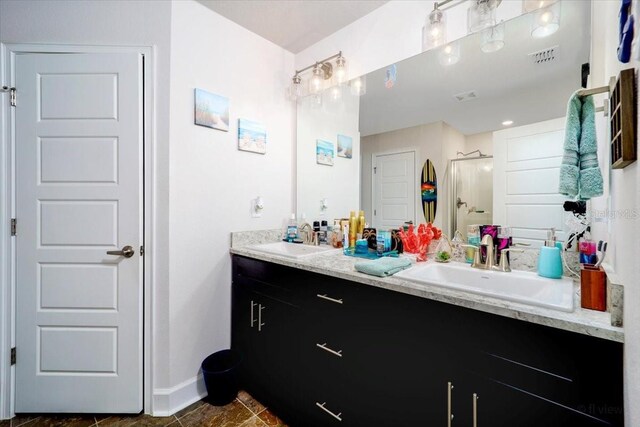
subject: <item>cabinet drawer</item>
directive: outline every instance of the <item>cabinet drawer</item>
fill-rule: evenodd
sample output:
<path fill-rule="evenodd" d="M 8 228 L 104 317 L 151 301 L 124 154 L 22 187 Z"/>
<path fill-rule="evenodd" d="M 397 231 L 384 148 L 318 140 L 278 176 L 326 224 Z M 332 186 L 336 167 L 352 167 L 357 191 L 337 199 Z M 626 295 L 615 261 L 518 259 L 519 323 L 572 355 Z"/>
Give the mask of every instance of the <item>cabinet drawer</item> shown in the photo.
<path fill-rule="evenodd" d="M 264 283 L 286 288 L 292 291 L 297 290 L 309 280 L 311 273 L 296 269 L 255 259 L 234 255 L 233 258 L 233 280 L 239 277 L 249 278 Z"/>

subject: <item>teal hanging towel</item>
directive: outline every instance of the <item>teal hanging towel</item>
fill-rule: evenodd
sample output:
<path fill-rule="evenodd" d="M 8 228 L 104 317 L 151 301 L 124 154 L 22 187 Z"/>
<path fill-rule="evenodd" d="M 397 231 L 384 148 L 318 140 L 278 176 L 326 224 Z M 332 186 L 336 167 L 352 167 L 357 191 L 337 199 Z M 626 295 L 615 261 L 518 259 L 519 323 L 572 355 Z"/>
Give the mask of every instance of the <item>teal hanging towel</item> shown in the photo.
<path fill-rule="evenodd" d="M 581 126 L 580 141 L 580 165 L 579 200 L 587 200 L 603 195 L 603 180 L 598 162 L 597 151 L 597 142 L 595 122 L 595 107 L 592 95 L 582 98 Z"/>
<path fill-rule="evenodd" d="M 563 158 L 560 170 L 559 193 L 582 200 L 588 200 L 603 194 L 603 181 L 597 158 L 597 141 L 595 125 L 595 108 L 592 96 L 580 97 L 578 90 L 570 98 L 567 109 Z"/>

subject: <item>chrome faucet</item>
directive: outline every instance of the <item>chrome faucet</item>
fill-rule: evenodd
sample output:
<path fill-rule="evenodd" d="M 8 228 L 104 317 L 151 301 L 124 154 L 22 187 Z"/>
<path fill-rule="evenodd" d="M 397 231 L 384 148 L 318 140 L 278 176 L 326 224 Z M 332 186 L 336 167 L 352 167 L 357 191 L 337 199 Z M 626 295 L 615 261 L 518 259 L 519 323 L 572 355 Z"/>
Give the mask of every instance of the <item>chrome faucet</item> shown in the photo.
<path fill-rule="evenodd" d="M 492 235 L 487 234 L 483 236 L 480 245 L 480 247 L 486 246 L 486 257 L 484 267 L 478 267 L 483 268 L 489 270 L 494 269 L 495 265 L 495 249 Z"/>
<path fill-rule="evenodd" d="M 489 235 L 485 235 L 482 240 L 479 246 L 465 244 L 460 246 L 464 247 L 471 248 L 475 250 L 474 257 L 471 267 L 479 269 L 492 270 L 496 268 L 495 261 L 495 250 L 493 242 L 493 238 Z M 481 247 L 486 246 L 487 250 L 486 251 L 487 255 L 484 263 L 482 262 L 481 257 Z"/>

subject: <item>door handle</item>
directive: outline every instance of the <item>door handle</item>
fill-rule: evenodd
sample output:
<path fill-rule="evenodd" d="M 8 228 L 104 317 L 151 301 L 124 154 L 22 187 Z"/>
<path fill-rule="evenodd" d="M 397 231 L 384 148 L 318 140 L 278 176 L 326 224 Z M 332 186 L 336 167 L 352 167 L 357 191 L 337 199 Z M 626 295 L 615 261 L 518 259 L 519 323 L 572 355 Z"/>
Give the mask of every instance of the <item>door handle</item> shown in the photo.
<path fill-rule="evenodd" d="M 475 393 L 473 393 L 473 427 L 477 427 L 478 425 L 478 402 L 479 396 Z"/>
<path fill-rule="evenodd" d="M 254 326 L 255 321 L 254 316 L 254 307 L 258 305 L 259 304 L 255 303 L 252 299 L 251 303 L 251 307 L 250 323 L 250 327 L 253 328 Z"/>
<path fill-rule="evenodd" d="M 258 331 L 260 332 L 262 328 L 262 326 L 265 326 L 265 323 L 262 322 L 262 310 L 266 308 L 266 307 L 260 304 L 258 304 Z"/>
<path fill-rule="evenodd" d="M 129 258 L 133 256 L 135 252 L 132 246 L 128 245 L 124 246 L 121 250 L 109 251 L 105 252 L 109 255 L 122 256 L 126 258 Z"/>
<path fill-rule="evenodd" d="M 448 381 L 447 386 L 447 415 L 448 413 L 447 422 L 447 427 L 451 427 L 454 416 L 452 412 L 452 391 L 454 387 L 452 383 Z"/>

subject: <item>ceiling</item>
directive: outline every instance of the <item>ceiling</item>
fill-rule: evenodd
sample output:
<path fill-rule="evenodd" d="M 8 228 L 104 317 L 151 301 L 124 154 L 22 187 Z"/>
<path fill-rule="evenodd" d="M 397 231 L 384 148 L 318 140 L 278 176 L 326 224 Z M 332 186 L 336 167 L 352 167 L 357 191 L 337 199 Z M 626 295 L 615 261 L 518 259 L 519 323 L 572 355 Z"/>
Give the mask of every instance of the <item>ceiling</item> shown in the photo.
<path fill-rule="evenodd" d="M 365 136 L 440 121 L 445 122 L 466 135 L 502 129 L 504 120 L 513 120 L 513 127 L 565 116 L 568 98 L 581 84 L 581 63 L 589 62 L 590 46 L 590 2 L 562 1 L 561 24 L 557 32 L 547 38 L 535 39 L 530 36 L 531 16 L 524 15 L 505 22 L 505 47 L 496 53 L 484 53 L 480 50 L 481 34 L 474 34 L 461 39 L 460 61 L 454 65 L 442 66 L 438 60 L 438 48 L 397 63 L 397 81 L 390 90 L 385 87 L 384 81 L 388 67 L 372 72 L 366 76 L 367 93 L 360 98 L 360 133 Z M 536 64 L 528 54 L 557 45 L 554 61 Z M 477 95 L 475 99 L 459 102 L 454 95 L 474 90 Z"/>
<path fill-rule="evenodd" d="M 379 0 L 227 0 L 197 0 L 221 15 L 293 53 L 297 53 L 303 50 L 378 8 L 388 2 Z"/>

